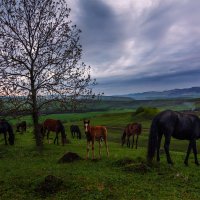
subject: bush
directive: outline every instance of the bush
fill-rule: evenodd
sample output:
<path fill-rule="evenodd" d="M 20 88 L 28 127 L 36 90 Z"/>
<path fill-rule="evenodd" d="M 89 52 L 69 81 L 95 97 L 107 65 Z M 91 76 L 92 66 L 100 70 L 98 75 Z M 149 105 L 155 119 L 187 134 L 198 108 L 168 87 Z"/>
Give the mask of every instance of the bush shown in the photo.
<path fill-rule="evenodd" d="M 160 112 L 159 109 L 158 109 L 154 107 L 138 107 L 135 112 L 134 115 L 135 116 L 139 117 L 140 116 L 144 118 L 152 119 L 154 116 Z"/>

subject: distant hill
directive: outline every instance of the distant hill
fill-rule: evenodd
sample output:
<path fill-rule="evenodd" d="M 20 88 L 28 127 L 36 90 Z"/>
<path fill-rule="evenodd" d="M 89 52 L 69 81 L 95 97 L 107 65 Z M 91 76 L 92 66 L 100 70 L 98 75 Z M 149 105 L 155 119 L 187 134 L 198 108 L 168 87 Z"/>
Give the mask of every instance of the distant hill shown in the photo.
<path fill-rule="evenodd" d="M 168 90 L 160 92 L 153 91 L 140 93 L 127 94 L 123 95 L 118 95 L 121 97 L 127 97 L 132 98 L 136 100 L 147 100 L 162 99 L 166 99 L 183 98 L 200 98 L 200 87 L 192 87 L 190 88 L 178 89 Z"/>

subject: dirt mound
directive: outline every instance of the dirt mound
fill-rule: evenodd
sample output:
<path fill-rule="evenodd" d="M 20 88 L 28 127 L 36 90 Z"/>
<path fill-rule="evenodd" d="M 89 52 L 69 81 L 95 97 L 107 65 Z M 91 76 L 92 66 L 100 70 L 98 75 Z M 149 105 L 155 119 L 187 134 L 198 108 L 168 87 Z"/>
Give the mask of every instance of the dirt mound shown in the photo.
<path fill-rule="evenodd" d="M 49 176 L 46 176 L 44 181 L 43 181 L 39 184 L 38 185 L 35 189 L 35 193 L 36 192 L 42 196 L 43 197 L 45 197 L 49 195 L 54 194 L 61 190 L 61 189 L 63 185 L 63 181 L 61 179 L 56 177 L 52 175 L 47 175 Z"/>
<path fill-rule="evenodd" d="M 124 159 L 117 160 L 117 161 L 113 163 L 114 166 L 123 167 L 130 164 L 134 163 L 136 162 L 132 159 L 128 158 L 124 158 Z"/>
<path fill-rule="evenodd" d="M 140 162 L 142 163 L 137 163 L 129 165 L 124 167 L 124 171 L 130 172 L 134 172 L 144 174 L 152 170 L 151 169 L 146 163 Z"/>
<path fill-rule="evenodd" d="M 83 160 L 82 159 L 78 154 L 71 152 L 66 153 L 63 157 L 61 157 L 58 161 L 58 163 L 68 163 L 79 160 Z"/>
<path fill-rule="evenodd" d="M 151 171 L 151 167 L 149 166 L 148 165 L 144 159 L 140 157 L 135 158 L 134 160 L 129 158 L 126 158 L 118 160 L 112 164 L 114 165 L 114 166 L 122 168 L 123 171 L 130 172 L 140 173 L 143 174 L 148 172 Z"/>

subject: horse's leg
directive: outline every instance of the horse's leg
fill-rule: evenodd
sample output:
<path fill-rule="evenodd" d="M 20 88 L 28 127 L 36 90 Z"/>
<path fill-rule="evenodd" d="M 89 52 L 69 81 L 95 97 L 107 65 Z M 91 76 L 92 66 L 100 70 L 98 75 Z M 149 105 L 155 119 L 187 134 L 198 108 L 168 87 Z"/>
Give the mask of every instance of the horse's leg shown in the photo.
<path fill-rule="evenodd" d="M 193 151 L 195 160 L 195 164 L 198 165 L 199 165 L 198 158 L 197 157 L 197 153 L 196 140 L 194 140 L 193 145 Z"/>
<path fill-rule="evenodd" d="M 109 158 L 109 153 L 107 141 L 107 137 L 105 138 L 104 138 L 106 149 L 107 155 Z"/>
<path fill-rule="evenodd" d="M 138 140 L 139 135 L 137 133 L 136 142 L 136 148 L 137 150 Z"/>
<path fill-rule="evenodd" d="M 92 159 L 94 159 L 94 146 L 95 138 L 92 138 Z"/>
<path fill-rule="evenodd" d="M 6 134 L 7 135 L 5 131 L 4 135 L 5 145 L 8 145 L 7 140 Z"/>
<path fill-rule="evenodd" d="M 49 134 L 50 132 L 51 131 L 47 130 L 47 136 L 48 144 L 50 144 Z"/>
<path fill-rule="evenodd" d="M 130 136 L 127 136 L 127 147 L 131 148 L 130 147 Z"/>
<path fill-rule="evenodd" d="M 188 147 L 186 156 L 184 162 L 185 165 L 188 166 L 188 161 L 189 155 L 193 146 L 193 140 L 190 140 Z"/>
<path fill-rule="evenodd" d="M 54 144 L 55 144 L 57 140 L 57 146 L 58 144 L 58 134 L 60 133 L 56 132 L 56 136 L 54 140 Z"/>
<path fill-rule="evenodd" d="M 101 140 L 99 140 L 99 159 L 101 159 Z"/>
<path fill-rule="evenodd" d="M 89 151 L 90 141 L 87 140 L 87 152 L 86 159 L 90 158 L 89 157 Z"/>
<path fill-rule="evenodd" d="M 162 138 L 162 134 L 158 134 L 158 142 L 157 146 L 158 144 L 157 149 L 157 160 L 159 163 L 160 159 L 160 154 L 159 156 L 160 151 L 160 147 Z"/>
<path fill-rule="evenodd" d="M 165 135 L 165 139 L 164 148 L 166 153 L 167 161 L 169 164 L 173 164 L 169 151 L 169 147 L 171 138 L 171 135 Z"/>
<path fill-rule="evenodd" d="M 134 145 L 134 133 L 133 135 L 132 144 L 132 149 Z"/>

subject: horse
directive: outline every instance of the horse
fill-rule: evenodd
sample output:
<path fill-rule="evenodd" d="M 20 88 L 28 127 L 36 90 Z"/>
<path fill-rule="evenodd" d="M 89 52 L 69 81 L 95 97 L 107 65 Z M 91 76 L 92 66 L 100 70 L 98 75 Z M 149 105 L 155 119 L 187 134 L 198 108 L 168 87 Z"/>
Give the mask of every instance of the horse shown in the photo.
<path fill-rule="evenodd" d="M 101 143 L 102 139 L 104 140 L 106 148 L 107 154 L 108 157 L 109 155 L 107 140 L 107 131 L 106 127 L 102 126 L 90 126 L 90 120 L 84 120 L 84 127 L 87 140 L 87 154 L 86 159 L 88 159 L 89 155 L 89 146 L 91 141 L 92 143 L 92 159 L 94 159 L 94 142 L 95 140 L 99 142 L 99 158 L 101 158 Z"/>
<path fill-rule="evenodd" d="M 159 153 L 162 136 L 164 135 L 165 138 L 164 147 L 166 154 L 167 161 L 169 164 L 173 164 L 169 151 L 169 148 L 171 137 L 173 137 L 180 140 L 188 140 L 189 142 L 187 153 L 185 158 L 184 163 L 187 167 L 188 163 L 188 158 L 192 148 L 193 150 L 196 165 L 200 165 L 199 164 L 197 157 L 197 153 L 196 140 L 200 138 L 200 119 L 196 115 L 177 112 L 170 110 L 165 110 L 154 117 L 151 124 L 148 144 L 147 159 L 147 161 L 151 163 L 153 159 L 154 155 L 157 149 L 157 159 L 158 163 L 160 161 L 160 157 Z"/>
<path fill-rule="evenodd" d="M 58 134 L 61 133 L 61 136 L 62 140 L 61 140 L 63 145 L 66 144 L 66 138 L 65 129 L 61 121 L 60 120 L 50 119 L 46 119 L 43 124 L 43 134 L 44 136 L 47 130 L 47 137 L 48 143 L 50 143 L 49 136 L 50 131 L 52 131 L 56 133 L 56 136 L 54 140 L 54 144 L 55 144 L 57 140 L 57 146 L 58 144 Z"/>
<path fill-rule="evenodd" d="M 8 140 L 10 145 L 14 145 L 15 136 L 14 135 L 12 126 L 4 119 L 1 119 L 0 122 L 0 133 L 3 133 L 4 135 L 5 145 L 8 145 L 7 138 L 7 132 L 9 136 Z"/>
<path fill-rule="evenodd" d="M 136 150 L 137 148 L 138 142 L 138 138 L 142 131 L 142 125 L 138 123 L 130 123 L 132 124 L 128 124 L 125 128 L 121 138 L 122 143 L 122 147 L 124 144 L 127 136 L 127 147 L 131 148 L 130 147 L 130 137 L 133 136 L 132 144 L 132 148 L 133 148 L 134 142 L 134 136 L 137 135 L 136 142 Z"/>
<path fill-rule="evenodd" d="M 26 130 L 27 126 L 26 121 L 23 121 L 19 123 L 16 125 L 16 132 L 21 132 L 22 133 L 26 132 Z"/>
<path fill-rule="evenodd" d="M 77 139 L 81 139 L 81 132 L 78 126 L 76 125 L 71 125 L 70 128 L 71 134 L 73 139 L 75 136 L 76 133 L 77 135 Z"/>

